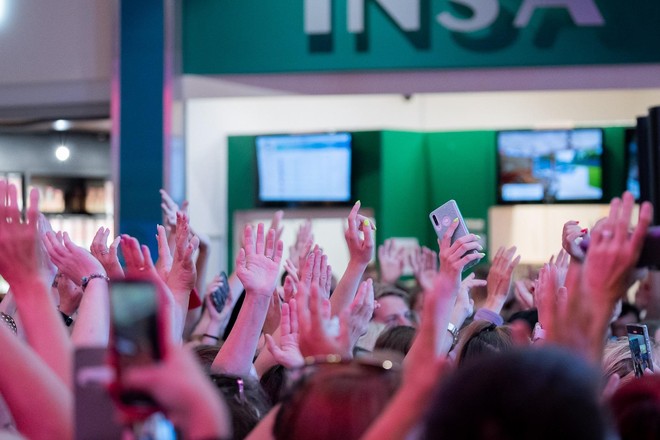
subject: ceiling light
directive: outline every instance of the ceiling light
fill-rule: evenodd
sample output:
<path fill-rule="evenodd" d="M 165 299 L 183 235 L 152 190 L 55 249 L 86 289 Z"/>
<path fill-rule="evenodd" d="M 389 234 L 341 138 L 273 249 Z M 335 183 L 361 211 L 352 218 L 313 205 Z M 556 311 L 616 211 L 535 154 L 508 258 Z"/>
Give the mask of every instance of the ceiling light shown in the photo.
<path fill-rule="evenodd" d="M 65 131 L 71 128 L 71 122 L 67 120 L 61 119 L 59 119 L 53 122 L 53 129 L 57 131 Z M 1 3 L 2 0 L 0 0 Z"/>
<path fill-rule="evenodd" d="M 69 159 L 70 155 L 70 151 L 69 148 L 64 145 L 60 145 L 56 148 L 55 152 L 55 156 L 59 161 L 63 162 Z"/>

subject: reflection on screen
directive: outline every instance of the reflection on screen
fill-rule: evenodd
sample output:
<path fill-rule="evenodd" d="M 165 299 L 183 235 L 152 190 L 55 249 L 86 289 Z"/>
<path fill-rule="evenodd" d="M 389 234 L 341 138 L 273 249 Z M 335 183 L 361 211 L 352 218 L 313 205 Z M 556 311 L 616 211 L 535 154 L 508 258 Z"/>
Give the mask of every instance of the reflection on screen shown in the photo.
<path fill-rule="evenodd" d="M 643 335 L 631 334 L 630 332 L 628 335 L 633 364 L 634 369 L 636 376 L 642 376 L 645 369 L 650 368 L 651 361 L 645 339 Z"/>
<path fill-rule="evenodd" d="M 578 129 L 574 130 L 540 131 L 522 131 L 500 132 L 498 136 L 499 182 L 501 200 L 507 202 L 544 202 L 578 200 L 600 200 L 602 196 L 602 171 L 601 164 L 602 150 L 602 131 L 598 129 Z"/>
<path fill-rule="evenodd" d="M 331 134 L 278 136 L 261 136 L 256 139 L 259 181 L 259 197 L 261 201 L 324 202 L 350 201 L 351 149 L 351 135 L 347 133 Z"/>
<path fill-rule="evenodd" d="M 158 328 L 156 318 L 157 308 L 155 287 L 149 283 L 143 282 L 127 283 L 113 283 L 110 297 L 111 299 L 114 339 L 114 348 L 120 356 L 119 361 L 121 367 L 137 364 L 148 364 L 160 358 L 158 343 Z"/>

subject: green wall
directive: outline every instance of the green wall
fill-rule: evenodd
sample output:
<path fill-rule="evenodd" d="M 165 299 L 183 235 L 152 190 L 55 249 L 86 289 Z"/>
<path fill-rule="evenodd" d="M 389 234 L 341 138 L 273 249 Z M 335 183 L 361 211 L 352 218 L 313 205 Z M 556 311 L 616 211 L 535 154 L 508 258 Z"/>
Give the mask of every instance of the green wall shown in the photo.
<path fill-rule="evenodd" d="M 483 219 L 487 230 L 488 208 L 496 204 L 496 131 L 479 131 L 424 133 L 419 132 L 385 131 L 353 132 L 353 197 L 374 210 L 378 229 L 377 239 L 379 244 L 389 237 L 417 237 L 422 244 L 435 248 L 436 236 L 428 218 L 428 213 L 449 199 L 456 200 L 464 217 Z M 228 214 L 229 222 L 228 231 L 229 255 L 233 255 L 232 243 L 234 211 L 257 209 L 257 175 L 254 136 L 237 136 L 228 138 Z M 605 128 L 604 181 L 604 201 L 620 194 L 625 190 L 625 162 L 624 127 Z"/>

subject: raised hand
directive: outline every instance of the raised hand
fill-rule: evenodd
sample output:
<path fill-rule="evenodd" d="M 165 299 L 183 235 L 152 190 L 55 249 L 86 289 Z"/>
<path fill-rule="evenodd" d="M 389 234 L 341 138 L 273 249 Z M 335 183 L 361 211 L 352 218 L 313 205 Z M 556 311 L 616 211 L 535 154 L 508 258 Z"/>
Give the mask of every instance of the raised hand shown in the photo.
<path fill-rule="evenodd" d="M 39 214 L 37 207 L 39 196 L 37 189 L 33 189 L 30 194 L 30 202 L 27 214 L 27 222 L 22 222 L 17 199 L 17 190 L 15 186 L 0 179 L 0 273 L 10 285 L 37 279 L 40 275 L 38 266 L 39 256 L 38 250 L 39 246 L 38 241 L 37 222 Z"/>
<path fill-rule="evenodd" d="M 626 284 L 641 252 L 645 235 L 653 215 L 653 206 L 647 202 L 643 203 L 639 212 L 639 221 L 630 234 L 630 227 L 632 212 L 634 205 L 634 198 L 631 193 L 625 192 L 622 200 L 618 198 L 613 199 L 610 205 L 610 213 L 606 220 L 600 223 L 592 232 L 591 240 L 585 260 L 582 286 L 586 292 L 600 299 L 602 303 L 612 307 L 626 290 Z"/>
<path fill-rule="evenodd" d="M 262 331 L 265 334 L 273 334 L 276 330 L 280 324 L 282 311 L 282 302 L 277 288 L 272 293 L 268 310 Z"/>
<path fill-rule="evenodd" d="M 297 263 L 298 265 L 297 269 L 299 269 L 306 260 L 307 256 L 313 245 L 314 237 L 312 233 L 312 225 L 311 220 L 307 219 L 303 223 L 298 230 L 295 243 L 289 249 L 289 259 L 295 269 Z"/>
<path fill-rule="evenodd" d="M 171 229 L 172 232 L 174 232 L 177 226 L 177 214 L 180 210 L 178 205 L 163 188 L 160 190 L 161 198 L 161 207 L 163 214 L 166 226 Z M 182 211 L 185 212 L 185 209 Z"/>
<path fill-rule="evenodd" d="M 41 249 L 38 227 L 39 213 L 38 209 L 39 193 L 35 188 L 30 193 L 26 222 L 22 222 L 17 200 L 17 188 L 0 179 L 0 274 L 10 284 L 28 341 L 37 353 L 56 374 L 63 383 L 69 385 L 72 377 L 70 356 L 71 352 L 71 343 L 50 295 L 48 295 L 48 288 L 41 275 L 43 257 L 40 253 Z"/>
<path fill-rule="evenodd" d="M 83 293 L 82 288 L 78 286 L 71 280 L 63 274 L 59 274 L 57 282 L 57 288 L 59 295 L 59 310 L 69 316 L 73 315 L 78 309 L 82 299 Z"/>
<path fill-rule="evenodd" d="M 532 283 L 529 279 L 521 279 L 514 282 L 514 294 L 518 302 L 523 310 L 527 310 L 531 309 L 535 307 L 534 297 L 533 293 L 534 289 L 533 281 Z"/>
<path fill-rule="evenodd" d="M 155 265 L 157 271 L 160 277 L 166 282 L 169 277 L 173 262 L 173 259 L 169 245 L 165 227 L 161 225 L 157 225 L 157 233 L 158 255 L 158 259 Z"/>
<path fill-rule="evenodd" d="M 348 324 L 341 325 L 339 335 L 335 334 L 331 323 L 328 314 L 324 312 L 323 299 L 320 294 L 318 289 L 311 289 L 308 301 L 301 301 L 298 305 L 299 339 L 299 344 L 301 352 L 305 357 L 312 356 L 319 356 L 333 354 L 346 358 L 352 357 L 351 342 Z"/>
<path fill-rule="evenodd" d="M 83 285 L 83 277 L 88 277 L 93 274 L 99 274 L 105 276 L 106 272 L 102 264 L 89 252 L 83 248 L 76 245 L 72 242 L 66 232 L 61 235 L 61 239 L 54 232 L 48 232 L 45 236 L 45 244 L 52 261 L 54 262 L 61 272 L 78 285 Z"/>
<path fill-rule="evenodd" d="M 124 273 L 118 259 L 118 248 L 121 237 L 116 237 L 108 247 L 107 242 L 109 237 L 110 229 L 102 227 L 97 231 L 90 247 L 91 254 L 101 263 L 109 277 L 113 279 L 120 279 L 124 278 Z"/>
<path fill-rule="evenodd" d="M 403 273 L 404 263 L 404 248 L 394 249 L 394 240 L 388 238 L 378 249 L 378 258 L 380 269 L 381 282 L 389 284 L 393 284 L 400 278 Z"/>
<path fill-rule="evenodd" d="M 584 229 L 579 226 L 579 222 L 571 220 L 564 224 L 562 232 L 562 247 L 568 254 L 579 261 L 583 260 L 585 255 L 584 251 L 580 248 L 579 243 L 583 237 L 587 236 L 588 230 Z"/>
<path fill-rule="evenodd" d="M 451 238 L 459 224 L 456 218 L 449 227 L 441 240 L 439 240 L 440 250 L 440 270 L 437 276 L 435 277 L 433 290 L 442 292 L 448 295 L 456 295 L 460 287 L 462 270 L 469 262 L 483 258 L 485 254 L 481 253 L 467 253 L 472 250 L 482 250 L 478 236 L 471 234 L 466 235 L 458 239 L 451 245 Z"/>
<path fill-rule="evenodd" d="M 436 252 L 426 247 L 416 248 L 416 251 L 410 256 L 409 261 L 413 270 L 413 273 L 420 287 L 425 291 L 433 289 L 433 281 L 438 271 L 438 257 Z"/>
<path fill-rule="evenodd" d="M 340 319 L 340 326 L 347 326 L 351 348 L 355 346 L 359 338 L 367 332 L 369 322 L 372 318 L 375 305 L 373 282 L 372 278 L 361 283 L 357 293 L 350 307 L 341 314 Z"/>
<path fill-rule="evenodd" d="M 275 232 L 274 241 L 277 242 L 281 239 L 284 227 L 280 225 L 284 216 L 284 210 L 277 210 L 273 215 L 270 226 L 269 225 L 269 230 L 274 230 Z"/>
<path fill-rule="evenodd" d="M 371 261 L 374 247 L 374 241 L 373 232 L 376 228 L 371 221 L 358 213 L 361 203 L 358 200 L 351 210 L 348 217 L 348 227 L 345 233 L 345 237 L 349 250 L 350 259 L 365 266 Z M 360 230 L 363 234 L 363 237 L 360 236 Z"/>
<path fill-rule="evenodd" d="M 304 358 L 299 348 L 298 337 L 298 316 L 296 300 L 292 299 L 289 303 L 282 304 L 282 309 L 280 325 L 280 334 L 279 343 L 269 334 L 265 335 L 268 348 L 277 363 L 287 368 L 301 367 L 304 363 Z"/>
<path fill-rule="evenodd" d="M 475 274 L 472 273 L 462 281 L 459 290 L 450 319 L 450 323 L 459 328 L 467 318 L 473 314 L 474 310 L 474 301 L 470 298 L 469 293 L 472 288 L 487 285 L 487 281 L 483 280 L 475 279 Z"/>
<path fill-rule="evenodd" d="M 193 260 L 193 255 L 199 245 L 199 240 L 190 231 L 188 216 L 179 212 L 177 215 L 176 240 L 176 246 L 172 266 L 167 279 L 167 283 L 175 296 L 186 296 L 185 302 L 187 307 L 187 297 L 195 286 L 197 278 L 196 267 Z"/>
<path fill-rule="evenodd" d="M 513 271 L 520 261 L 520 256 L 514 257 L 517 248 L 514 246 L 508 249 L 499 248 L 492 262 L 487 279 L 487 298 L 483 308 L 485 308 L 499 314 L 506 300 L 511 287 Z"/>
<path fill-rule="evenodd" d="M 264 239 L 264 225 L 260 223 L 257 228 L 256 242 L 253 237 L 252 232 L 252 227 L 248 224 L 244 231 L 244 246 L 239 252 L 236 262 L 236 272 L 244 287 L 248 295 L 258 295 L 269 297 L 272 293 L 276 285 L 278 273 L 283 251 L 283 244 L 281 240 L 275 241 L 275 231 L 271 229 Z"/>

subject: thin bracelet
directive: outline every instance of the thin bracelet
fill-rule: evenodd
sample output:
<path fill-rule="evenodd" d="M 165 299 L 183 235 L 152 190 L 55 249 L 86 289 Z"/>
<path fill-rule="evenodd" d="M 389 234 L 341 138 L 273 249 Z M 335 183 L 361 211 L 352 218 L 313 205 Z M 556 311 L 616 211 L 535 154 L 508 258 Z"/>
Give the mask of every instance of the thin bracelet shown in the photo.
<path fill-rule="evenodd" d="M 81 286 L 83 291 L 84 292 L 89 282 L 93 279 L 103 279 L 107 282 L 111 281 L 110 280 L 108 276 L 104 274 L 98 273 L 94 273 L 82 278 L 81 282 Z"/>
<path fill-rule="evenodd" d="M 211 335 L 206 333 L 205 333 L 201 336 L 206 337 L 216 340 L 217 342 L 218 340 L 219 342 L 220 338 L 216 336 Z"/>

